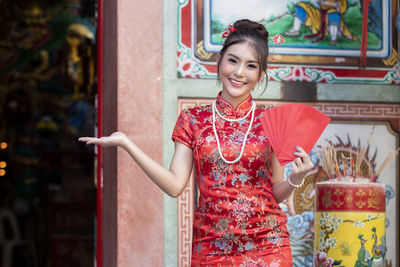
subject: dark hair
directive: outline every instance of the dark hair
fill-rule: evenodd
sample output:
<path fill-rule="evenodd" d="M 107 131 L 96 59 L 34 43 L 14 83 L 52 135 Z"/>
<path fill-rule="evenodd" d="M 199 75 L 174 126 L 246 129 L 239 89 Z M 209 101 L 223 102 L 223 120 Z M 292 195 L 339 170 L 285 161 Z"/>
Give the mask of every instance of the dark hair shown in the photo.
<path fill-rule="evenodd" d="M 224 43 L 222 48 L 219 53 L 220 57 L 218 63 L 218 79 L 219 77 L 219 68 L 223 57 L 228 48 L 233 45 L 241 43 L 248 42 L 255 55 L 256 58 L 260 66 L 260 70 L 259 77 L 261 77 L 263 71 L 267 75 L 266 71 L 267 67 L 268 49 L 268 38 L 269 34 L 265 27 L 261 24 L 247 19 L 242 19 L 235 22 L 232 26 L 237 30 L 230 33 Z M 266 90 L 267 82 L 265 87 L 262 93 Z"/>

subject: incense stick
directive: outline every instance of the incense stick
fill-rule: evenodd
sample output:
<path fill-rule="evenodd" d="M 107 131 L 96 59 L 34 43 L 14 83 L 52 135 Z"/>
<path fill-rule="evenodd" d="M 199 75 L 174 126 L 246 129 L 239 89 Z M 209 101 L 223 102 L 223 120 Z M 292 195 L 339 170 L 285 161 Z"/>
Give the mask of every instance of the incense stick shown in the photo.
<path fill-rule="evenodd" d="M 379 175 L 383 170 L 392 160 L 398 153 L 400 150 L 400 148 L 399 148 L 394 151 L 388 154 L 387 156 L 379 168 L 374 174 L 371 180 L 372 181 L 374 182 L 377 178 Z"/>
<path fill-rule="evenodd" d="M 367 165 L 368 170 L 364 174 L 371 180 L 369 181 L 374 182 L 386 166 L 399 154 L 400 148 L 397 148 L 394 152 L 389 153 L 377 171 L 373 175 L 372 165 L 370 159 L 365 159 L 365 155 L 369 149 L 371 141 L 375 129 L 374 125 L 368 138 L 367 145 L 366 147 L 361 147 L 360 141 L 354 157 L 353 156 L 352 146 L 350 146 L 350 153 L 348 158 L 345 158 L 344 152 L 341 152 L 343 169 L 343 175 L 346 176 L 348 175 L 353 178 L 353 182 L 355 182 L 356 178 L 361 176 L 363 174 L 361 170 L 362 164 L 364 161 Z M 329 179 L 333 179 L 335 176 L 340 179 L 342 175 L 339 168 L 339 164 L 337 158 L 337 151 L 332 141 L 329 141 L 327 146 L 321 146 L 321 149 L 319 153 L 317 153 L 318 158 L 322 165 L 323 171 L 328 175 Z M 350 174 L 347 173 L 347 166 L 346 162 L 349 159 Z"/>

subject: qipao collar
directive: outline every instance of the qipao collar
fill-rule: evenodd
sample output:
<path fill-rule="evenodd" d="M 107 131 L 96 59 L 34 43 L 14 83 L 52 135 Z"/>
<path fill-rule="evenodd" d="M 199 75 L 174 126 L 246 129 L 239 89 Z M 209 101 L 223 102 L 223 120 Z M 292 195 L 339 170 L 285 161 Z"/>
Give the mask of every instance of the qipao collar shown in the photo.
<path fill-rule="evenodd" d="M 239 104 L 236 108 L 236 110 L 232 105 L 232 104 L 223 98 L 222 99 L 221 92 L 217 95 L 216 104 L 217 109 L 221 112 L 223 116 L 233 119 L 242 117 L 246 115 L 249 111 L 251 109 L 253 100 L 251 95 Z"/>

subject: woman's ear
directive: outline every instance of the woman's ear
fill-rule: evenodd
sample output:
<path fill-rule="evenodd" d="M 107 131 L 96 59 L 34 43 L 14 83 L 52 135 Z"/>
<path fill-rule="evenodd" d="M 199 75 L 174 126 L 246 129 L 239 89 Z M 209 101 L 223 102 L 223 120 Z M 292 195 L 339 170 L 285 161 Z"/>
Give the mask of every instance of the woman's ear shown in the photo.
<path fill-rule="evenodd" d="M 221 57 L 222 56 L 218 53 L 216 56 L 216 63 L 218 64 Z"/>
<path fill-rule="evenodd" d="M 260 76 L 259 82 L 262 82 L 264 79 L 265 78 L 267 69 L 264 69 L 266 70 L 262 72 Z"/>

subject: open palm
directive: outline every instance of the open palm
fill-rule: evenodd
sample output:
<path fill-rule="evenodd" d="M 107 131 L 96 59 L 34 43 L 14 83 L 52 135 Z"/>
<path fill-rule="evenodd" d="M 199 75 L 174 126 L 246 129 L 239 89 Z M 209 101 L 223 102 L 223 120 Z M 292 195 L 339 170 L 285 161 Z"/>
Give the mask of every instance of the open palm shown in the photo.
<path fill-rule="evenodd" d="M 94 137 L 80 137 L 78 140 L 82 142 L 86 142 L 86 144 L 89 144 L 100 145 L 104 147 L 117 146 L 122 146 L 126 143 L 127 137 L 124 133 L 120 132 L 115 132 L 110 135 L 111 136 L 106 136 L 98 138 Z"/>

